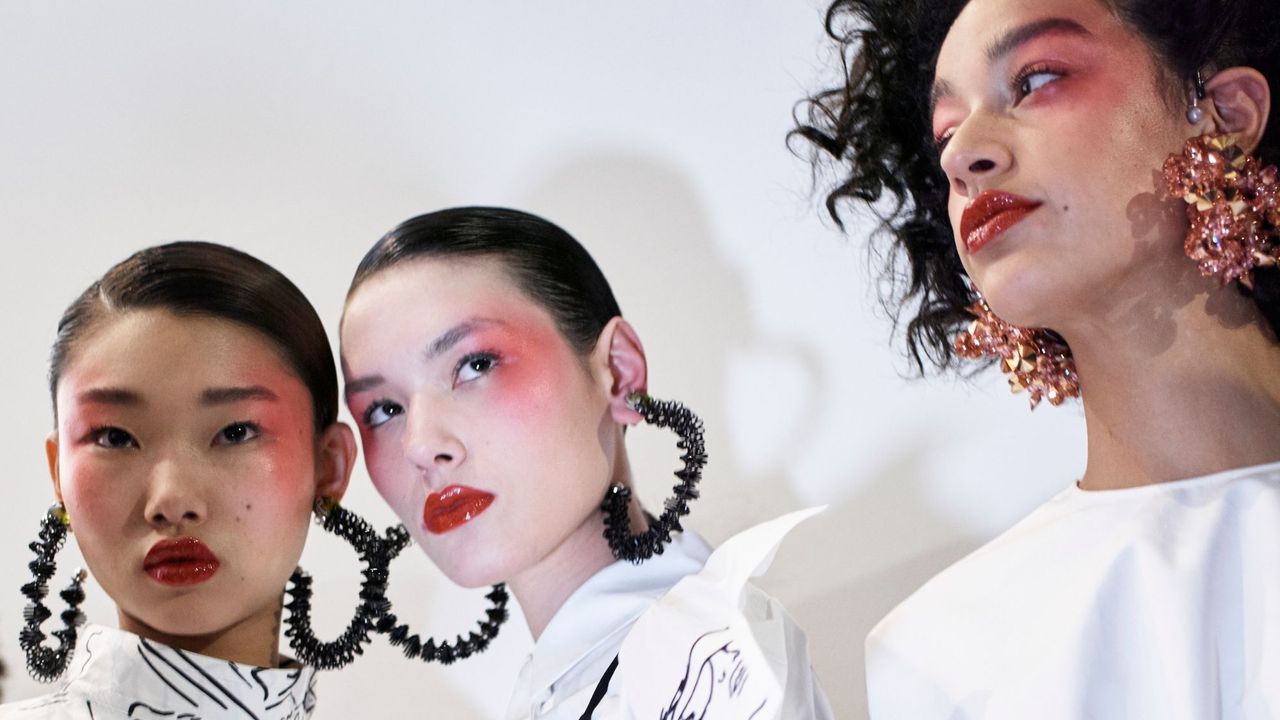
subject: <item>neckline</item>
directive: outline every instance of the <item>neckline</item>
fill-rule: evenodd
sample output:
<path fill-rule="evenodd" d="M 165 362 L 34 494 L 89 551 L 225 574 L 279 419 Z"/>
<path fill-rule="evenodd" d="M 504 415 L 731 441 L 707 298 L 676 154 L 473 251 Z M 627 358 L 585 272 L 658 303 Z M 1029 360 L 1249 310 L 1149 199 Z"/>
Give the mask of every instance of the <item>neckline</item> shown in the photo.
<path fill-rule="evenodd" d="M 1066 489 L 1065 494 L 1074 499 L 1088 499 L 1101 501 L 1124 499 L 1197 488 L 1226 482 L 1243 477 L 1275 473 L 1280 474 L 1280 460 L 1266 463 L 1227 469 L 1203 475 L 1125 488 L 1087 490 L 1079 486 L 1079 480 L 1075 481 Z"/>
<path fill-rule="evenodd" d="M 182 650 L 150 640 L 121 629 L 89 624 L 81 630 L 65 681 L 64 690 L 81 694 L 95 705 L 121 712 L 139 703 L 155 709 L 177 712 L 195 712 L 208 719 L 254 717 L 262 718 L 309 717 L 315 705 L 315 668 L 303 665 L 291 667 L 259 667 Z"/>

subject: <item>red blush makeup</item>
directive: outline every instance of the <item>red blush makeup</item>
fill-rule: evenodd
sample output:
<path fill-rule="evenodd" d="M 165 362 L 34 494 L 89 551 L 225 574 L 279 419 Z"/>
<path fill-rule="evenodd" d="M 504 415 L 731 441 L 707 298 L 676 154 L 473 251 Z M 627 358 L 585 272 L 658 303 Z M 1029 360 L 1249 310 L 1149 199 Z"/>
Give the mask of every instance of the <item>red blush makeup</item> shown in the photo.
<path fill-rule="evenodd" d="M 556 343 L 564 343 L 556 331 L 531 332 L 527 330 L 517 334 L 513 333 L 500 347 L 510 348 L 503 355 L 502 364 L 491 378 L 487 391 L 495 409 L 510 422 L 533 429 L 542 427 L 546 420 L 543 415 L 558 402 L 557 388 L 562 387 L 560 374 L 573 367 L 571 358 L 566 358 Z"/>

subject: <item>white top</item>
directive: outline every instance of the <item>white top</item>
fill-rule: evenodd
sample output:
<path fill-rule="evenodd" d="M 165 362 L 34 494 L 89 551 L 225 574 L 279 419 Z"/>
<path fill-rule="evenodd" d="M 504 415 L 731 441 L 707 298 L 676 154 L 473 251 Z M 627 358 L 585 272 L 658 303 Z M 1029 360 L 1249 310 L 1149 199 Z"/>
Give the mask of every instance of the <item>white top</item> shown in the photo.
<path fill-rule="evenodd" d="M 308 667 L 267 669 L 199 655 L 156 643 L 118 629 L 90 625 L 81 629 L 68 673 L 55 693 L 0 706 L 0 720 L 113 720 L 125 718 L 141 720 L 179 719 L 194 720 L 300 720 L 310 717 L 315 706 L 315 669 Z"/>
<path fill-rule="evenodd" d="M 579 587 L 552 618 L 521 670 L 505 716 L 507 720 L 579 720 L 611 663 L 617 656 L 620 662 L 592 716 L 597 720 L 658 716 L 647 711 L 654 698 L 660 699 L 664 708 L 674 702 L 673 693 L 686 675 L 693 653 L 688 642 L 680 644 L 675 640 L 703 624 L 721 632 L 717 648 L 733 644 L 740 675 L 751 669 L 753 713 L 766 693 L 775 687 L 768 710 L 755 715 L 726 712 L 706 715 L 726 720 L 749 717 L 826 720 L 833 717 L 811 668 L 804 634 L 777 602 L 739 577 L 725 577 L 725 565 L 748 565 L 763 572 L 778 542 L 801 517 L 794 513 L 736 536 L 714 553 L 694 532 L 677 533 L 664 552 L 640 565 L 619 561 L 601 570 Z M 664 648 L 651 640 L 670 637 L 669 646 L 679 649 L 678 663 L 662 656 Z M 736 583 L 731 591 L 707 593 L 708 583 L 729 587 Z M 701 660 L 720 662 L 713 652 L 703 652 Z M 695 606 L 687 601 L 692 595 L 704 599 Z"/>
<path fill-rule="evenodd" d="M 1228 720 L 1280 718 L 1280 462 L 1186 480 L 1112 491 L 1066 489 L 1001 536 L 935 577 L 882 620 L 867 639 L 867 677 L 871 715 L 874 719 L 1092 719 Z"/>

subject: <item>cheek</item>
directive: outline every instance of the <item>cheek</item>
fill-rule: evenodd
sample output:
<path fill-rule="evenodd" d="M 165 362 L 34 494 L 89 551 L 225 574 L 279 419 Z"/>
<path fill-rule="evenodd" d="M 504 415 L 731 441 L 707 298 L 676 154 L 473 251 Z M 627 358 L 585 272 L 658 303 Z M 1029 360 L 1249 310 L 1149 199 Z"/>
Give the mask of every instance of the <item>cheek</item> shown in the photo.
<path fill-rule="evenodd" d="M 962 248 L 959 229 L 964 210 L 968 203 L 968 198 L 957 194 L 953 192 L 948 202 L 948 214 L 953 237 L 953 244 L 958 253 Z"/>
<path fill-rule="evenodd" d="M 507 372 L 495 375 L 490 390 L 489 397 L 495 417 L 504 424 L 515 429 L 525 428 L 534 430 L 549 420 L 548 415 L 553 414 L 558 394 L 555 389 L 566 387 L 559 384 L 555 365 L 542 357 L 530 357 L 525 360 L 507 367 Z"/>
<path fill-rule="evenodd" d="M 579 433 L 586 430 L 582 418 L 591 411 L 594 397 L 578 358 L 554 329 L 525 342 L 519 359 L 495 374 L 486 394 L 492 420 L 502 426 L 505 432 L 513 433 L 512 440 L 536 441 L 565 432 Z"/>
<path fill-rule="evenodd" d="M 315 460 L 310 440 L 289 438 L 279 440 L 264 452 L 247 454 L 242 462 L 235 463 L 226 469 L 234 476 L 224 487 L 235 488 L 234 492 L 227 492 L 224 497 L 232 504 L 227 510 L 238 517 L 249 513 L 255 517 L 271 516 L 290 517 L 298 513 L 300 507 L 310 508 L 315 495 Z"/>
<path fill-rule="evenodd" d="M 391 426 L 385 426 L 376 432 L 361 428 L 361 445 L 364 452 L 366 469 L 372 483 L 382 498 L 403 519 L 408 519 L 405 514 L 417 479 L 405 458 L 398 424 Z"/>
<path fill-rule="evenodd" d="M 98 462 L 92 459 L 65 459 L 61 460 L 61 488 L 64 502 L 72 517 L 73 527 L 85 533 L 91 533 L 98 528 L 111 532 L 127 523 L 136 509 L 137 519 L 142 520 L 141 483 L 135 481 L 127 464 Z"/>

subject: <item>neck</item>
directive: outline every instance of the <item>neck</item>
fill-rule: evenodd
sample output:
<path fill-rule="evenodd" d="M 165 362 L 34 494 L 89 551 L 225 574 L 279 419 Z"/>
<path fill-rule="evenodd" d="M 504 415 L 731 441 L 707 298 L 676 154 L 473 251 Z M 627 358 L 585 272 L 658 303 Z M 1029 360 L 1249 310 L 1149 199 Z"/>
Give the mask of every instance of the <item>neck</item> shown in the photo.
<path fill-rule="evenodd" d="M 206 656 L 264 668 L 275 668 L 280 666 L 281 659 L 278 643 L 281 615 L 281 606 L 277 605 L 242 620 L 232 626 L 216 632 L 198 635 L 176 635 L 161 631 L 128 614 L 122 609 L 118 609 L 119 628 L 161 644 Z"/>
<path fill-rule="evenodd" d="M 1179 303 L 1147 305 L 1173 309 L 1136 318 L 1126 311 L 1124 322 L 1112 316 L 1089 325 L 1081 323 L 1065 332 L 1079 372 L 1088 436 L 1088 462 L 1080 486 L 1088 490 L 1115 489 L 1183 479 L 1234 468 L 1280 460 L 1280 348 L 1251 299 L 1205 280 L 1199 292 Z"/>
<path fill-rule="evenodd" d="M 508 581 L 508 585 L 518 601 L 534 641 L 538 640 L 554 616 L 572 594 L 594 575 L 616 561 L 604 535 L 604 516 L 602 512 L 594 512 L 554 550 L 539 562 Z M 629 461 L 619 433 L 614 456 L 613 483 L 622 483 L 632 488 Z M 638 499 L 633 492 L 629 506 L 631 532 L 636 533 L 646 531 L 648 524 Z"/>
<path fill-rule="evenodd" d="M 529 568 L 507 582 L 519 604 L 535 643 L 565 601 L 591 577 L 615 561 L 603 535 L 604 526 L 602 513 L 595 513 L 538 564 Z"/>

